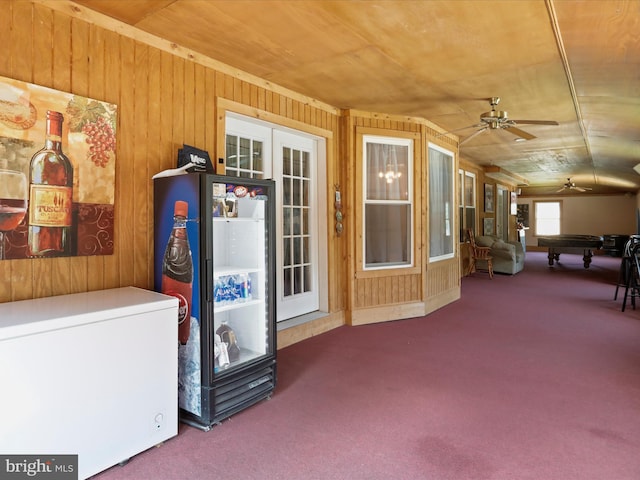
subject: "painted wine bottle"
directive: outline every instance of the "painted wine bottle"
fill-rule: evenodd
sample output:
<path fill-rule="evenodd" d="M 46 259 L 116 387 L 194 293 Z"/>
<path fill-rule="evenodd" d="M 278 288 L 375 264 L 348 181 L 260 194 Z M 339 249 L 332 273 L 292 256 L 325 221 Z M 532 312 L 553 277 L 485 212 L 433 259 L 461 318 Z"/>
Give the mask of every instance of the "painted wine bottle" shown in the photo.
<path fill-rule="evenodd" d="M 47 111 L 45 145 L 32 157 L 30 165 L 28 251 L 31 257 L 44 257 L 67 256 L 73 255 L 73 241 L 72 234 L 73 214 L 73 166 L 68 157 L 62 152 L 62 132 L 63 116 L 60 112 L 52 111 Z"/>
<path fill-rule="evenodd" d="M 168 295 L 174 296 L 179 299 L 178 322 L 178 336 L 180 344 L 185 345 L 190 337 L 193 272 L 193 264 L 190 246 L 187 234 L 186 223 L 188 211 L 188 203 L 184 201 L 176 201 L 174 207 L 174 224 L 164 254 L 162 266 L 162 277 L 161 292 Z"/>

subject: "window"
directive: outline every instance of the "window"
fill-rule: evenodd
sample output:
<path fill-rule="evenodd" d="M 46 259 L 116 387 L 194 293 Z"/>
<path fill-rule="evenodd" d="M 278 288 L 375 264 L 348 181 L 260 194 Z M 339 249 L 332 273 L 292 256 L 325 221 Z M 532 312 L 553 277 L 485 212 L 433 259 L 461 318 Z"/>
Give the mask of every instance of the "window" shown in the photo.
<path fill-rule="evenodd" d="M 459 216 L 460 220 L 459 241 L 462 242 L 466 240 L 466 229 L 471 228 L 475 233 L 476 217 L 476 177 L 474 173 L 468 172 L 463 170 L 459 170 L 460 196 Z"/>
<path fill-rule="evenodd" d="M 535 236 L 546 235 L 556 235 L 560 234 L 561 202 L 534 202 L 535 214 Z"/>
<path fill-rule="evenodd" d="M 264 159 L 263 154 L 265 142 L 260 139 L 247 138 L 243 136 L 233 133 L 226 133 L 226 153 L 225 170 L 227 175 L 249 178 L 264 178 Z"/>
<path fill-rule="evenodd" d="M 406 267 L 413 266 L 413 224 L 412 179 L 413 140 L 406 139 L 363 135 L 363 178 L 364 206 L 363 233 L 364 269 Z"/>
<path fill-rule="evenodd" d="M 428 189 L 429 193 L 429 257 L 431 261 L 452 258 L 454 254 L 454 243 L 453 239 L 454 231 L 453 218 L 454 198 L 454 159 L 453 154 L 431 144 L 428 149 L 429 177 Z"/>

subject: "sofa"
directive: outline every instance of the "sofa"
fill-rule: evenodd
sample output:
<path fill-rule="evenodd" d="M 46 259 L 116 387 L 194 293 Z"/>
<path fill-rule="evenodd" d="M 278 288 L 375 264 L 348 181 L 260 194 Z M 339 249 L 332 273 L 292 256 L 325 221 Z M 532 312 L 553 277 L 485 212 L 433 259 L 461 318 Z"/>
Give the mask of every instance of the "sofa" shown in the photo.
<path fill-rule="evenodd" d="M 524 269 L 525 252 L 521 243 L 516 241 L 510 242 L 506 242 L 496 236 L 488 235 L 475 236 L 476 245 L 480 247 L 490 247 L 494 272 L 513 275 Z"/>

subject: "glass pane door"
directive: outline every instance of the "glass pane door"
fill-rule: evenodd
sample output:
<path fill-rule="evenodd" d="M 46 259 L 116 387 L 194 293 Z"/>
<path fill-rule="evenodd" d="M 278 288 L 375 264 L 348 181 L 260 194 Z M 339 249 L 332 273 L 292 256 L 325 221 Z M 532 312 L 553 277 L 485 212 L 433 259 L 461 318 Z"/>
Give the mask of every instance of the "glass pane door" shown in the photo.
<path fill-rule="evenodd" d="M 215 372 L 226 370 L 270 353 L 269 330 L 268 287 L 268 224 L 265 215 L 266 197 L 261 189 L 244 183 L 240 180 L 237 185 L 226 183 L 213 183 L 213 222 L 212 226 L 214 294 L 214 342 Z"/>
<path fill-rule="evenodd" d="M 279 287 L 278 320 L 286 319 L 319 309 L 317 254 L 317 215 L 315 211 L 316 186 L 313 177 L 315 170 L 315 146 L 313 140 L 282 132 L 274 132 L 274 165 L 278 166 L 281 190 L 281 206 L 282 216 L 280 236 L 281 240 L 278 250 L 281 267 L 278 281 Z"/>

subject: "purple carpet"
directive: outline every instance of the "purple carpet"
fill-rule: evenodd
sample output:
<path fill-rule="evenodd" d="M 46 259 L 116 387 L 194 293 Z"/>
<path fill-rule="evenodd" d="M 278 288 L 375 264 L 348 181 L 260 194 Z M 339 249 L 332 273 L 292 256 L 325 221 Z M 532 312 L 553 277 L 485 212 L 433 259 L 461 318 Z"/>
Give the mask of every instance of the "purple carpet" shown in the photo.
<path fill-rule="evenodd" d="M 545 253 L 529 251 L 524 271 L 514 276 L 496 275 L 492 280 L 482 271 L 462 280 L 462 299 L 426 317 L 358 327 L 343 327 L 278 351 L 278 384 L 271 400 L 263 401 L 206 432 L 181 424 L 178 436 L 131 459 L 127 465 L 114 467 L 93 478 L 101 480 L 179 479 L 380 480 L 424 479 L 513 480 L 640 480 L 640 307 L 620 312 L 623 291 L 613 300 L 620 259 L 597 255 L 588 270 L 583 269 L 581 255 L 561 255 L 561 265 L 549 267 Z"/>

